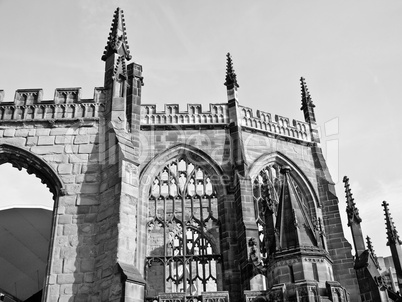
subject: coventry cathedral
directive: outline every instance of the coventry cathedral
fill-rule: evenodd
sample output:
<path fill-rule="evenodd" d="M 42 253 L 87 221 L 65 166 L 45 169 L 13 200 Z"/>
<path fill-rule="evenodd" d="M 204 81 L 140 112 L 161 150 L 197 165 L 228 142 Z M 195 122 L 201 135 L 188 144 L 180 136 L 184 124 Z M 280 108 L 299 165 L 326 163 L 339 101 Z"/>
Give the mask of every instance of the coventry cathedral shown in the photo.
<path fill-rule="evenodd" d="M 190 104 L 181 109 L 177 104 L 166 104 L 161 112 L 156 109 L 156 105 L 145 103 L 141 96 L 144 82 L 142 65 L 132 62 L 122 9 L 116 8 L 106 46 L 101 58 L 105 66 L 103 86 L 95 88 L 93 99 L 81 99 L 81 88 L 57 88 L 53 100 L 43 100 L 41 89 L 18 89 L 12 101 L 4 100 L 4 91 L 0 90 L 0 164 L 8 163 L 38 177 L 49 189 L 53 196 L 54 208 L 49 223 L 48 244 L 40 267 L 18 267 L 18 249 L 10 245 L 6 254 L 0 247 L 0 261 L 16 262 L 9 269 L 1 268 L 0 291 L 3 301 L 35 301 L 56 302 L 91 301 L 160 302 L 254 302 L 287 301 L 307 302 L 402 301 L 399 292 L 402 287 L 402 256 L 401 243 L 386 202 L 384 203 L 388 240 L 397 277 L 395 287 L 388 286 L 370 241 L 366 244 L 360 224 L 361 220 L 348 180 L 345 176 L 346 208 L 354 247 L 345 239 L 341 219 L 339 202 L 321 147 L 313 102 L 305 80 L 301 78 L 301 108 L 305 121 L 294 120 L 242 105 L 237 95 L 239 87 L 230 53 L 226 59 L 226 77 L 222 77 L 228 98 L 220 103 L 206 105 Z M 43 270 L 43 280 L 36 281 L 38 270 Z M 40 282 L 40 288 L 31 284 Z"/>

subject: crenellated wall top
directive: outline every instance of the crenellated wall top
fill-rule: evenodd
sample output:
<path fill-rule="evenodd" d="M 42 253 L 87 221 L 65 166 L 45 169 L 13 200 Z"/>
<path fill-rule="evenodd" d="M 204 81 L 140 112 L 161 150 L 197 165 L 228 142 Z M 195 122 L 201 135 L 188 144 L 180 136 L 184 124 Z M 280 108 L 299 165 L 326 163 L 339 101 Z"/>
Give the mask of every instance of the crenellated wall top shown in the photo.
<path fill-rule="evenodd" d="M 81 99 L 81 87 L 76 87 L 74 88 L 59 88 L 55 89 L 54 97 L 53 100 L 43 100 L 43 90 L 39 88 L 40 89 L 19 89 L 15 91 L 14 100 L 10 101 L 4 100 L 4 90 L 0 90 L 0 105 L 13 105 L 20 106 L 42 104 L 60 104 L 83 103 L 91 102 L 98 103 L 104 103 L 105 97 L 104 88 L 100 87 L 96 87 L 94 90 L 94 95 L 93 99 Z"/>
<path fill-rule="evenodd" d="M 81 88 L 56 88 L 53 100 L 43 100 L 43 93 L 42 89 L 17 89 L 13 101 L 4 101 L 4 91 L 0 89 L 0 121 L 16 121 L 39 120 L 49 120 L 87 118 L 97 118 L 104 105 L 106 98 L 106 92 L 104 88 L 98 87 L 94 89 L 94 99 L 81 99 Z"/>
<path fill-rule="evenodd" d="M 157 111 L 155 104 L 147 104 L 141 106 L 141 125 L 175 125 L 179 124 L 186 125 L 194 125 L 207 124 L 211 125 L 216 124 L 229 124 L 228 109 L 228 104 L 224 103 L 209 104 L 209 110 L 204 111 L 201 104 L 187 104 L 187 111 L 180 111 L 179 104 L 164 104 L 164 111 Z"/>
<path fill-rule="evenodd" d="M 0 89 L 0 121 L 43 120 L 87 118 L 99 118 L 99 111 L 103 110 L 106 99 L 106 92 L 105 88 L 98 87 L 94 89 L 94 99 L 81 99 L 81 88 L 56 88 L 53 100 L 43 100 L 43 89 L 20 89 L 16 91 L 13 101 L 4 101 L 4 91 Z M 188 126 L 225 126 L 230 124 L 228 103 L 213 103 L 206 109 L 200 104 L 187 104 L 186 110 L 180 110 L 179 104 L 165 104 L 163 111 L 157 111 L 155 104 L 141 104 L 141 127 L 156 126 L 166 127 L 179 125 Z M 251 108 L 239 105 L 240 113 L 239 122 L 245 130 L 256 131 L 282 137 L 311 142 L 309 124 L 277 115 L 273 116 L 269 113 L 259 110 L 254 113 Z"/>
<path fill-rule="evenodd" d="M 213 125 L 217 126 L 222 125 L 227 125 L 231 122 L 229 120 L 228 103 L 217 103 L 215 104 L 209 104 L 208 110 L 203 110 L 202 104 L 187 104 L 187 110 L 181 111 L 178 104 L 165 104 L 163 111 L 157 111 L 155 104 L 151 104 L 141 105 L 141 125 L 143 128 L 148 126 L 165 127 L 182 125 L 185 126 L 194 126 Z M 295 120 L 291 120 L 288 118 L 277 115 L 272 116 L 271 114 L 257 109 L 255 116 L 252 109 L 244 106 L 239 106 L 240 112 L 239 122 L 243 128 L 253 131 L 257 131 L 278 136 L 299 140 L 307 142 L 311 142 L 311 137 L 308 123 Z"/>
<path fill-rule="evenodd" d="M 257 109 L 255 116 L 252 109 L 248 107 L 243 106 L 239 106 L 241 114 L 241 123 L 243 127 L 264 132 L 272 133 L 278 135 L 295 139 L 309 142 L 311 141 L 311 137 L 308 123 L 290 119 L 282 116 L 276 115 L 272 118 L 271 114 Z"/>

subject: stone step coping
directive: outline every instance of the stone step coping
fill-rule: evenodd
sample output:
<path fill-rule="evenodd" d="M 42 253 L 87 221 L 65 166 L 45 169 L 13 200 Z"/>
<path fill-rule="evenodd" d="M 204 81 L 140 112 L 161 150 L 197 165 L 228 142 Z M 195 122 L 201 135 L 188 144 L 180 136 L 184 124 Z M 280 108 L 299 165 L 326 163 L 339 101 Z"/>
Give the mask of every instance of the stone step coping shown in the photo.
<path fill-rule="evenodd" d="M 227 103 L 209 103 L 209 111 L 203 111 L 203 105 L 199 103 L 190 103 L 186 104 L 187 110 L 181 112 L 179 103 L 166 103 L 163 110 L 157 111 L 156 104 L 141 104 L 141 113 L 146 115 L 159 114 L 191 114 L 189 115 L 196 114 L 220 114 L 227 115 L 228 105 Z"/>

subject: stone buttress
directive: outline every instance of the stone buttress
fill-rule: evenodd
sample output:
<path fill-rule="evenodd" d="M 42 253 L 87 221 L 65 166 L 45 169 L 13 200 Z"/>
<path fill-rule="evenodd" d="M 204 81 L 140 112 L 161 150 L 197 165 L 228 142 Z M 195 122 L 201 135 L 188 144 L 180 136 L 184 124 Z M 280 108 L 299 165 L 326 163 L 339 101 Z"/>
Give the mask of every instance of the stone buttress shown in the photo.
<path fill-rule="evenodd" d="M 97 274 L 101 276 L 98 289 L 103 301 L 121 301 L 124 296 L 124 301 L 143 301 L 145 282 L 141 274 L 136 260 L 137 240 L 137 217 L 139 182 L 138 156 L 139 152 L 139 117 L 141 101 L 142 73 L 142 67 L 136 63 L 126 64 L 131 58 L 126 35 L 123 11 L 118 8 L 115 12 L 107 44 L 102 58 L 105 62 L 105 77 L 104 86 L 107 92 L 107 99 L 102 127 L 103 132 L 101 174 L 100 197 L 102 216 L 98 217 L 98 238 L 97 242 L 99 250 L 95 263 Z M 104 237 L 105 231 L 111 237 Z"/>
<path fill-rule="evenodd" d="M 374 252 L 372 244 L 369 237 L 367 237 L 367 250 L 365 243 L 361 225 L 362 220 L 359 214 L 359 211 L 354 201 L 349 182 L 349 178 L 345 176 L 343 180 L 345 186 L 346 202 L 347 206 L 346 211 L 348 219 L 348 225 L 351 230 L 355 253 L 354 262 L 354 269 L 355 269 L 359 287 L 359 293 L 362 301 L 394 301 L 394 297 L 398 297 L 398 294 L 388 287 L 383 280 L 382 271 L 377 258 Z"/>

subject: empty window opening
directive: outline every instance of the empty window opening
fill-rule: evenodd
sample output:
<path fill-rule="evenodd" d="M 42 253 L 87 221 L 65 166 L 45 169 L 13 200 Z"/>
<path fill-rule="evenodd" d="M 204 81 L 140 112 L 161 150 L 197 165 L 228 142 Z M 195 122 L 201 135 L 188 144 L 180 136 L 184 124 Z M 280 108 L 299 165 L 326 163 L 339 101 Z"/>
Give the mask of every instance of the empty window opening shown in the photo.
<path fill-rule="evenodd" d="M 53 212 L 53 195 L 45 185 L 34 175 L 29 175 L 25 169 L 19 170 L 13 167 L 8 162 L 0 166 L 0 264 L 1 269 L 0 280 L 0 292 L 5 294 L 6 301 L 23 301 L 33 296 L 40 298 L 46 275 L 46 273 Z"/>

